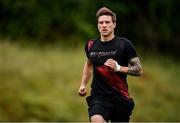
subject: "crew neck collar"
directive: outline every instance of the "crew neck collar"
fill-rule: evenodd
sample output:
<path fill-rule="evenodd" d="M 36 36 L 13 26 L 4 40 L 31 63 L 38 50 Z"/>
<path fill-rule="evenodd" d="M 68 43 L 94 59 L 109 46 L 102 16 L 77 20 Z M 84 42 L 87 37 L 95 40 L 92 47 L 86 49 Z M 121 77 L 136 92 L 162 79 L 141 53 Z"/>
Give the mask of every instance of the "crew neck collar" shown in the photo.
<path fill-rule="evenodd" d="M 102 41 L 99 37 L 99 41 L 102 43 L 108 43 L 113 41 L 117 36 L 115 36 L 110 40 L 106 41 Z"/>

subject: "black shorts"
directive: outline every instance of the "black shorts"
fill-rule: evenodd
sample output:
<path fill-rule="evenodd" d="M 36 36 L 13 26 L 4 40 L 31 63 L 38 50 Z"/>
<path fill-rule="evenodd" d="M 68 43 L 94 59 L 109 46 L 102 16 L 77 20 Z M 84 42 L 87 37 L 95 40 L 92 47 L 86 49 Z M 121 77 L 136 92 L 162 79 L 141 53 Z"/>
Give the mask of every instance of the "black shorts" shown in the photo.
<path fill-rule="evenodd" d="M 108 123 L 108 121 L 115 122 L 129 122 L 130 118 L 130 116 L 134 107 L 134 103 L 132 99 L 128 100 L 128 101 L 124 99 L 120 98 L 113 97 L 95 96 L 88 96 L 86 99 L 88 106 L 89 118 L 90 118 L 94 115 L 101 115 Z"/>

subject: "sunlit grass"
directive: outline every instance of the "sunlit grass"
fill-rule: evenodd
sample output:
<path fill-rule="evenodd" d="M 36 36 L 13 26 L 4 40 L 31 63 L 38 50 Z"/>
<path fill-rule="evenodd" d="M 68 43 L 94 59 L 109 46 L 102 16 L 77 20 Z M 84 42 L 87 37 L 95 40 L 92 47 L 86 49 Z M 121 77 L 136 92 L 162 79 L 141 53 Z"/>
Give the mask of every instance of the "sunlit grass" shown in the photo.
<path fill-rule="evenodd" d="M 83 66 L 86 57 L 85 56 L 83 46 L 76 49 L 62 49 L 57 47 L 55 48 L 50 47 L 48 48 L 24 48 L 15 44 L 5 42 L 0 44 L 0 80 L 1 84 L 0 89 L 0 121 L 89 121 L 88 116 L 85 98 L 79 97 L 77 93 L 80 83 Z M 129 77 L 128 81 L 129 81 L 130 94 L 134 99 L 136 104 L 131 121 L 180 121 L 180 89 L 179 85 L 180 76 L 178 76 L 180 69 L 179 63 L 163 57 L 154 57 L 141 58 L 144 70 L 143 76 L 139 78 L 135 77 Z"/>
<path fill-rule="evenodd" d="M 180 71 L 180 67 L 178 63 L 172 61 L 172 59 L 168 59 L 161 57 L 157 57 L 159 56 L 153 57 L 152 56 L 147 58 L 142 59 L 143 66 L 144 70 L 144 75 L 140 78 L 136 78 L 130 77 L 129 80 L 129 84 L 131 87 L 131 92 L 136 102 L 136 106 L 134 110 L 133 121 L 178 121 L 180 120 L 179 115 L 180 117 L 180 103 L 179 105 L 180 98 L 180 94 L 179 85 L 180 77 L 176 74 Z"/>
<path fill-rule="evenodd" d="M 35 48 L 29 49 L 24 49 L 18 46 L 7 43 L 2 43 L 0 47 L 0 78 L 1 84 L 0 91 L 3 92 L 0 99 L 1 107 L 1 112 L 6 116 L 1 115 L 1 120 L 5 119 L 10 120 L 26 120 L 65 121 L 86 120 L 88 116 L 84 117 L 75 115 L 75 114 L 79 114 L 86 109 L 84 100 L 78 97 L 77 92 L 80 82 L 80 75 L 82 67 L 84 61 L 82 49 L 76 49 L 73 51 L 54 49 L 39 49 Z M 10 106 L 9 103 L 13 103 Z M 8 107 L 8 109 L 5 108 Z"/>

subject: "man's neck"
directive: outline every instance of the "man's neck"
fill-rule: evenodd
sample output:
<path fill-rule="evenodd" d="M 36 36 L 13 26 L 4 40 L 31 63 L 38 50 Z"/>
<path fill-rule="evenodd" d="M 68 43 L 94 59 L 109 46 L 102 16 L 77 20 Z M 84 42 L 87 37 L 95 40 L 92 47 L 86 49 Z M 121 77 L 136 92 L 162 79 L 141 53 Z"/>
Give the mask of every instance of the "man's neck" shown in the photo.
<path fill-rule="evenodd" d="M 115 37 L 114 33 L 113 35 L 107 36 L 108 37 L 101 36 L 101 41 L 104 42 L 110 41 Z"/>

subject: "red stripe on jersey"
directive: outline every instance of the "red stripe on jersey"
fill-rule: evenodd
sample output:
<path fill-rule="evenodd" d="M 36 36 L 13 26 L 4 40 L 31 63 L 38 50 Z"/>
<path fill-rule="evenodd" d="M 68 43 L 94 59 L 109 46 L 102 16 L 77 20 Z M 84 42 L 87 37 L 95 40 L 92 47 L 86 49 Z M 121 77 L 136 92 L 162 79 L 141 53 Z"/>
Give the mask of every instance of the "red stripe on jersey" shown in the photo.
<path fill-rule="evenodd" d="M 89 40 L 88 45 L 88 52 L 92 46 L 94 42 L 93 40 Z"/>
<path fill-rule="evenodd" d="M 98 72 L 101 74 L 104 79 L 106 79 L 106 82 L 119 92 L 123 95 L 128 98 L 130 98 L 129 95 L 128 90 L 127 83 L 110 68 L 106 66 L 101 66 L 97 67 Z"/>

